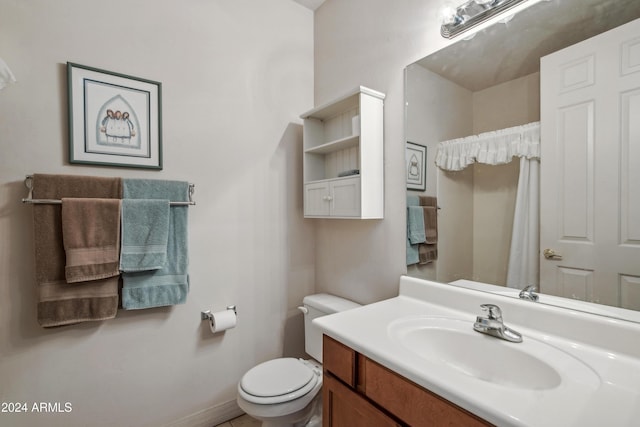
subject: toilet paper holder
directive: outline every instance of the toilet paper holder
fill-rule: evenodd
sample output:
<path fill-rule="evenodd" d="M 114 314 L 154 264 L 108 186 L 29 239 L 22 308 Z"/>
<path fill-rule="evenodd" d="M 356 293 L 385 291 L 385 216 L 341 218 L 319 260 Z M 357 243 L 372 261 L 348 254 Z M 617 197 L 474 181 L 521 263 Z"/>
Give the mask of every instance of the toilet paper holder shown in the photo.
<path fill-rule="evenodd" d="M 212 320 L 213 316 L 213 314 L 211 310 L 206 310 L 208 311 L 202 311 L 201 314 L 201 320 Z M 226 307 L 227 310 L 233 310 L 236 315 L 237 315 L 237 310 L 235 305 L 231 305 Z"/>

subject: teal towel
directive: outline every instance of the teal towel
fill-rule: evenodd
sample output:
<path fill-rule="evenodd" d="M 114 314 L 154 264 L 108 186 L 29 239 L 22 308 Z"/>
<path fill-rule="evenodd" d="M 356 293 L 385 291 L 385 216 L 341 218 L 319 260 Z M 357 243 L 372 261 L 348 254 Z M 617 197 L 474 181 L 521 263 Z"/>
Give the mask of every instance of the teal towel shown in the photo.
<path fill-rule="evenodd" d="M 424 219 L 424 211 L 423 207 L 419 206 L 407 206 L 407 223 L 408 237 L 412 245 L 413 244 L 417 244 L 426 242 L 426 237 Z"/>
<path fill-rule="evenodd" d="M 188 206 L 170 206 L 166 263 L 158 270 L 123 273 L 122 306 L 126 309 L 139 309 L 171 305 L 185 303 L 189 288 L 188 265 Z M 188 201 L 188 182 L 136 179 L 123 179 L 123 199 L 158 199 L 174 201 Z"/>
<path fill-rule="evenodd" d="M 419 232 L 411 231 L 417 228 L 419 231 L 419 224 L 416 226 L 414 219 L 409 213 L 417 215 L 416 210 L 410 210 L 409 207 L 419 207 L 420 203 L 419 195 L 407 195 L 407 228 L 406 251 L 406 264 L 409 265 L 417 264 L 419 261 L 419 241 L 412 245 L 412 237 L 417 240 L 420 240 Z M 424 219 L 423 215 L 419 215 L 422 217 L 422 232 L 424 235 Z M 416 217 L 416 221 L 420 221 L 420 219 Z M 426 241 L 426 234 L 424 238 Z"/>
<path fill-rule="evenodd" d="M 407 206 L 419 206 L 420 204 L 420 196 L 414 195 L 407 195 Z"/>
<path fill-rule="evenodd" d="M 409 265 L 417 264 L 419 261 L 419 246 L 418 244 L 412 245 L 407 237 L 406 242 L 407 242 L 406 246 L 406 264 Z"/>
<path fill-rule="evenodd" d="M 121 232 L 122 238 L 120 258 L 120 271 L 127 272 L 157 270 L 163 267 L 166 261 L 169 227 L 170 209 L 169 200 L 123 199 L 122 204 L 122 211 Z"/>

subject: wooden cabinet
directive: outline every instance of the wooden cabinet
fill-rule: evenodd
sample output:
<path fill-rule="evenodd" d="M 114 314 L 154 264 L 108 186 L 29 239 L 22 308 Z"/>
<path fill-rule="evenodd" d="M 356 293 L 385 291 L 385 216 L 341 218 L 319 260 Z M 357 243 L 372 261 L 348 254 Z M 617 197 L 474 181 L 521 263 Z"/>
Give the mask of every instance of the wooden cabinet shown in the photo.
<path fill-rule="evenodd" d="M 358 218 L 383 219 L 384 202 L 383 197 L 383 102 L 385 94 L 360 86 L 355 90 L 336 100 L 313 109 L 300 116 L 304 119 L 303 150 L 304 200 L 304 216 L 310 218 Z"/>
<path fill-rule="evenodd" d="M 450 426 L 469 427 L 492 426 L 489 423 L 358 353 L 341 343 L 325 335 L 323 339 L 323 361 L 324 367 L 323 400 L 323 427 L 360 426 Z"/>
<path fill-rule="evenodd" d="M 398 427 L 402 425 L 400 424 L 370 403 L 367 399 L 352 390 L 330 375 L 325 375 L 323 382 L 323 426 L 340 427 Z"/>

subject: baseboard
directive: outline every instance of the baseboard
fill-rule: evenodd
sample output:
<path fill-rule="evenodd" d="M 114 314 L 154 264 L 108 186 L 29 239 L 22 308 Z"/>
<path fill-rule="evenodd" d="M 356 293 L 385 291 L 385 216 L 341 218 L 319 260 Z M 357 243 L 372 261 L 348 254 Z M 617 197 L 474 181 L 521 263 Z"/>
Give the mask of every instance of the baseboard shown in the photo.
<path fill-rule="evenodd" d="M 182 418 L 166 425 L 166 427 L 212 427 L 230 420 L 244 414 L 237 404 L 236 399 L 228 402 L 208 408 L 202 410 Z"/>

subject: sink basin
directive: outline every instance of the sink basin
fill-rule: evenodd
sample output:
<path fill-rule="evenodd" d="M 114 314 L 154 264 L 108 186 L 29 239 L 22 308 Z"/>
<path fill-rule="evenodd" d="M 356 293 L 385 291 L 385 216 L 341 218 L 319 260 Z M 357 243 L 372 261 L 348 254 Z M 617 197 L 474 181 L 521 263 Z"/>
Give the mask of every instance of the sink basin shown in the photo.
<path fill-rule="evenodd" d="M 453 318 L 426 316 L 412 316 L 396 320 L 389 324 L 388 331 L 390 337 L 408 351 L 433 364 L 435 369 L 442 368 L 486 382 L 505 387 L 532 390 L 546 390 L 558 387 L 563 381 L 570 380 L 594 387 L 601 383 L 594 371 L 582 362 L 562 350 L 538 340 L 525 336 L 522 343 L 513 343 L 473 331 L 473 322 Z"/>

